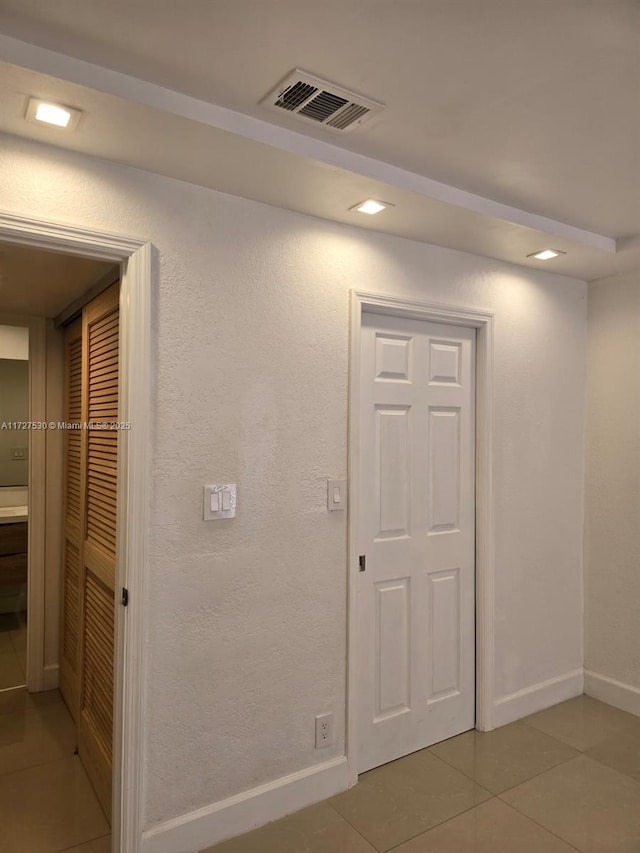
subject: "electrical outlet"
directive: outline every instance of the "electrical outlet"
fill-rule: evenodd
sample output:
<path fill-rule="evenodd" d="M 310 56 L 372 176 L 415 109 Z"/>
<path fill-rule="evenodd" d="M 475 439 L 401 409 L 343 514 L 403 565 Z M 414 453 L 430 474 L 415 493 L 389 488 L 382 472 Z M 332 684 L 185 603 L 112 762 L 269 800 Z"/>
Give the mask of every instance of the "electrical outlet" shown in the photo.
<path fill-rule="evenodd" d="M 333 713 L 316 716 L 315 723 L 315 748 L 320 749 L 333 745 Z"/>

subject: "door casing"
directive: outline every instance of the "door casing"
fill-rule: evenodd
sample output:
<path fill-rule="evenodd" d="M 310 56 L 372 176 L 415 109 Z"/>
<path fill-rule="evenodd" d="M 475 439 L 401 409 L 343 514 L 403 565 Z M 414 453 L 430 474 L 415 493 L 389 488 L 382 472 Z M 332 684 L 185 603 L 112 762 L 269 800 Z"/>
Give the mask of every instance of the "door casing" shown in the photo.
<path fill-rule="evenodd" d="M 147 430 L 151 420 L 151 333 L 152 245 L 147 241 L 0 212 L 0 239 L 7 242 L 108 261 L 121 264 L 119 420 L 131 422 L 132 430 L 122 430 L 119 437 L 116 590 L 128 588 L 128 607 L 116 606 L 116 621 L 112 849 L 113 853 L 139 853 L 142 837 L 143 792 L 144 652 L 144 594 L 147 569 L 147 536 L 150 493 L 150 454 Z M 29 655 L 33 655 L 33 664 L 29 661 L 29 673 L 42 666 L 43 621 L 44 585 L 44 562 L 38 550 L 32 554 L 30 539 L 28 576 L 30 609 L 35 595 L 37 617 L 29 620 Z M 41 451 L 31 454 L 30 475 L 30 514 L 32 489 L 31 484 L 44 476 L 44 436 L 31 436 Z M 44 400 L 44 381 L 42 377 L 42 386 L 32 390 L 32 399 Z M 36 346 L 44 347 L 44 327 L 39 327 Z M 36 511 L 39 527 L 44 513 L 38 504 Z M 30 357 L 42 358 L 42 350 L 30 351 Z M 37 419 L 32 403 L 31 420 Z"/>
<path fill-rule="evenodd" d="M 351 318 L 349 384 L 349 422 L 348 457 L 349 482 L 348 527 L 348 609 L 346 751 L 350 787 L 357 783 L 358 705 L 358 666 L 356 621 L 358 617 L 357 585 L 358 571 L 358 488 L 360 468 L 359 446 L 360 386 L 360 342 L 363 313 L 374 313 L 474 328 L 477 332 L 476 347 L 476 730 L 491 731 L 493 726 L 494 635 L 494 534 L 492 472 L 493 398 L 493 314 L 489 312 L 353 290 L 351 294 Z"/>

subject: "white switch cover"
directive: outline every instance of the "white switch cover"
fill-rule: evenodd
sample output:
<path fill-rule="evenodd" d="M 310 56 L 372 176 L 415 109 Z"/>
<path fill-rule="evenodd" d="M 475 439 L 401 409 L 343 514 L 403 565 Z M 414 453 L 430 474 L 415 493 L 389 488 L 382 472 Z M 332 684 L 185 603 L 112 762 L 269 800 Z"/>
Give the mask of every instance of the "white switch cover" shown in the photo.
<path fill-rule="evenodd" d="M 328 511 L 337 511 L 346 509 L 347 497 L 347 486 L 345 480 L 327 480 L 327 505 Z"/>
<path fill-rule="evenodd" d="M 222 485 L 208 485 L 204 486 L 204 508 L 203 516 L 204 520 L 215 520 L 231 518 L 235 517 L 236 511 L 236 484 L 224 484 Z"/>

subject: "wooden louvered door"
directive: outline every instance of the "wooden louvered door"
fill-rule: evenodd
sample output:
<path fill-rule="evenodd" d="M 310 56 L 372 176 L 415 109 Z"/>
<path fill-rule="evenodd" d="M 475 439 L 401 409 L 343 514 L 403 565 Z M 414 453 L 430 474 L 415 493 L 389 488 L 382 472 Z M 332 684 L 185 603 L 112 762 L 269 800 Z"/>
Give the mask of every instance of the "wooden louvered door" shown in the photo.
<path fill-rule="evenodd" d="M 117 282 L 85 306 L 81 318 L 67 330 L 67 416 L 71 423 L 77 417 L 83 424 L 82 430 L 66 430 L 66 469 L 65 538 L 60 685 L 76 722 L 79 754 L 103 808 L 109 819 L 111 814 L 113 718 L 114 690 L 117 452 L 118 432 L 114 425 L 118 418 L 119 308 L 119 286 Z"/>
<path fill-rule="evenodd" d="M 82 496 L 84 488 L 82 477 L 81 451 L 82 433 L 80 427 L 82 419 L 82 366 L 82 321 L 80 317 L 65 330 L 65 422 L 79 428 L 65 430 L 64 437 L 64 504 L 62 578 L 61 639 L 59 674 L 59 687 L 73 717 L 77 720 L 78 710 L 80 675 L 80 558 L 84 526 Z"/>
<path fill-rule="evenodd" d="M 83 352 L 86 380 L 83 397 L 83 408 L 89 427 L 83 431 L 85 473 L 84 516 L 84 537 L 82 545 L 82 623 L 80 700 L 77 724 L 79 753 L 107 816 L 111 813 L 114 664 L 117 457 L 118 431 L 111 425 L 118 417 L 119 307 L 119 285 L 115 284 L 86 306 L 83 312 Z"/>

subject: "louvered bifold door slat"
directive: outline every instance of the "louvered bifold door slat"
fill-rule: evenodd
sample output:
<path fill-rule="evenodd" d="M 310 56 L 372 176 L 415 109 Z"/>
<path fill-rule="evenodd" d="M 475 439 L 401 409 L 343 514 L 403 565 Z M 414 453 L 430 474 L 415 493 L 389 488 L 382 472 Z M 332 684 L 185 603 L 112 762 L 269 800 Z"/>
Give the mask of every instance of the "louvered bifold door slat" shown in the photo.
<path fill-rule="evenodd" d="M 118 419 L 119 321 L 119 284 L 105 291 L 85 308 L 83 316 L 83 344 L 85 352 L 85 381 L 83 405 L 88 426 L 83 435 L 83 450 L 86 473 L 83 505 L 82 632 L 82 670 L 78 727 L 79 750 L 81 758 L 106 814 L 111 814 L 114 660 L 115 585 L 118 433 L 112 424 Z"/>
<path fill-rule="evenodd" d="M 79 695 L 80 671 L 80 639 L 81 601 L 80 586 L 83 519 L 82 441 L 81 421 L 83 416 L 82 409 L 83 368 L 82 347 L 82 320 L 78 319 L 65 330 L 65 364 L 64 419 L 72 427 L 64 431 L 63 551 L 62 555 L 61 636 L 59 662 L 59 687 L 73 717 L 77 720 Z"/>

